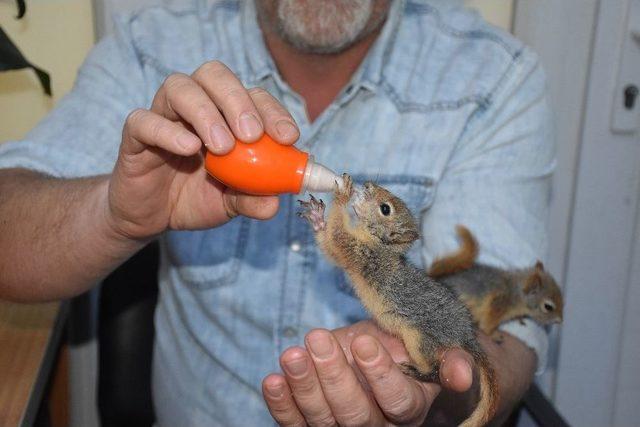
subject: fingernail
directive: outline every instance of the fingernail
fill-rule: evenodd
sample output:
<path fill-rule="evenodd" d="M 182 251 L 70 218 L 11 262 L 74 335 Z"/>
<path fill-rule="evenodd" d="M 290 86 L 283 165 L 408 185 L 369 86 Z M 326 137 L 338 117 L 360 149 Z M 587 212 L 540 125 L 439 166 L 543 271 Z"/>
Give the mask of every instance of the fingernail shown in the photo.
<path fill-rule="evenodd" d="M 293 376 L 301 376 L 307 372 L 307 361 L 305 357 L 301 358 L 295 359 L 289 361 L 285 363 L 285 367 L 288 373 Z"/>
<path fill-rule="evenodd" d="M 317 358 L 321 359 L 325 359 L 332 355 L 334 348 L 333 342 L 331 340 L 328 332 L 319 332 L 315 333 L 308 337 L 308 343 L 311 351 Z"/>
<path fill-rule="evenodd" d="M 242 113 L 239 118 L 238 124 L 240 131 L 247 140 L 254 140 L 260 137 L 263 132 L 262 126 L 254 114 L 250 113 Z"/>
<path fill-rule="evenodd" d="M 177 138 L 177 143 L 185 150 L 191 150 L 200 145 L 199 139 L 193 135 L 189 133 L 182 133 Z"/>
<path fill-rule="evenodd" d="M 218 124 L 214 124 L 211 126 L 210 133 L 213 147 L 216 151 L 225 152 L 230 150 L 233 146 L 234 142 L 228 131 L 222 126 Z"/>
<path fill-rule="evenodd" d="M 299 134 L 297 127 L 288 120 L 280 120 L 275 125 L 278 135 L 282 138 L 287 140 L 291 140 L 297 138 Z"/>
<path fill-rule="evenodd" d="M 374 340 L 370 337 L 364 337 L 359 340 L 358 346 L 354 346 L 354 350 L 358 358 L 365 362 L 369 362 L 374 360 L 378 356 L 379 352 L 378 346 Z"/>
<path fill-rule="evenodd" d="M 282 384 L 276 384 L 271 386 L 267 387 L 267 391 L 270 396 L 276 398 L 281 398 L 283 394 L 284 388 Z"/>

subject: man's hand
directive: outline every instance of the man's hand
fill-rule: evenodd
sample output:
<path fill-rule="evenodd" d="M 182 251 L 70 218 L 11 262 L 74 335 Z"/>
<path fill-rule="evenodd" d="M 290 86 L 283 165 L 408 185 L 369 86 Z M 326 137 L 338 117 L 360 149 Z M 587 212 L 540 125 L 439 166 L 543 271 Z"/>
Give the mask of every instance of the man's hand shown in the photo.
<path fill-rule="evenodd" d="M 201 229 L 219 225 L 239 214 L 261 219 L 269 218 L 277 212 L 277 197 L 257 197 L 229 191 L 221 184 L 208 177 L 203 167 L 204 152 L 203 145 L 214 154 L 225 154 L 234 147 L 234 136 L 245 142 L 254 142 L 265 132 L 282 144 L 292 144 L 299 138 L 299 132 L 293 119 L 275 98 L 262 89 L 246 89 L 234 74 L 223 64 L 215 61 L 203 65 L 191 75 L 175 74 L 168 77 L 155 96 L 150 110 L 139 109 L 130 114 L 125 125 L 118 159 L 109 183 L 107 218 L 117 233 L 128 238 L 143 239 L 156 235 L 167 229 Z"/>
<path fill-rule="evenodd" d="M 504 423 L 531 384 L 536 368 L 536 354 L 518 339 L 504 332 L 501 344 L 497 344 L 487 335 L 480 333 L 480 342 L 496 372 L 499 392 L 499 404 L 493 420 L 490 425 L 500 426 Z M 427 418 L 426 426 L 448 426 L 457 425 L 465 419 L 476 407 L 477 385 L 474 381 L 474 386 L 468 391 L 464 393 L 456 393 L 449 390 L 443 390 L 435 400 Z"/>
<path fill-rule="evenodd" d="M 441 387 L 435 384 L 421 383 L 407 377 L 397 367 L 396 362 L 408 361 L 408 356 L 401 341 L 383 332 L 372 322 L 366 321 L 330 332 L 325 330 L 315 330 L 306 335 L 305 348 L 295 347 L 285 350 L 280 360 L 285 375 L 271 374 L 263 380 L 263 394 L 272 415 L 282 426 L 315 425 L 354 425 L 383 426 L 395 424 L 420 425 L 424 420 Z M 450 350 L 444 355 L 440 371 L 441 382 L 449 389 L 460 392 L 469 389 L 472 383 L 471 356 L 460 350 Z"/>
<path fill-rule="evenodd" d="M 204 146 L 215 154 L 224 154 L 233 148 L 235 138 L 247 142 L 256 141 L 265 131 L 281 144 L 292 144 L 298 139 L 299 132 L 291 116 L 274 98 L 262 89 L 245 89 L 235 75 L 222 63 L 212 62 L 204 65 L 191 75 L 175 74 L 168 77 L 156 94 L 150 110 L 137 110 L 130 114 L 124 127 L 118 158 L 112 174 L 89 178 L 56 179 L 23 169 L 0 170 L 0 251 L 3 255 L 0 259 L 0 298 L 24 301 L 38 301 L 65 298 L 81 293 L 142 247 L 146 241 L 167 229 L 197 229 L 218 226 L 239 214 L 257 218 L 268 218 L 277 212 L 278 200 L 274 197 L 256 197 L 232 192 L 208 176 L 203 168 Z"/>
<path fill-rule="evenodd" d="M 263 394 L 272 415 L 281 426 L 305 425 L 421 425 L 429 413 L 429 420 L 445 425 L 453 425 L 475 408 L 475 389 L 471 387 L 473 362 L 470 355 L 460 350 L 450 350 L 444 355 L 440 369 L 440 380 L 445 389 L 435 384 L 418 382 L 403 375 L 396 366 L 397 362 L 408 361 L 408 356 L 401 342 L 379 330 L 372 322 L 368 321 L 332 331 L 314 330 L 308 334 L 305 341 L 306 349 L 295 347 L 285 350 L 280 359 L 284 375 L 272 374 L 263 380 Z M 504 345 L 498 346 L 487 337 L 482 337 L 482 345 L 489 345 L 488 354 L 497 371 L 501 392 L 506 397 L 500 400 L 499 415 L 507 414 L 527 388 L 532 376 L 536 356 L 514 338 L 506 336 Z M 518 369 L 518 363 L 523 363 L 526 369 Z M 506 358 L 508 369 L 502 369 Z M 430 413 L 432 403 L 435 409 Z"/>

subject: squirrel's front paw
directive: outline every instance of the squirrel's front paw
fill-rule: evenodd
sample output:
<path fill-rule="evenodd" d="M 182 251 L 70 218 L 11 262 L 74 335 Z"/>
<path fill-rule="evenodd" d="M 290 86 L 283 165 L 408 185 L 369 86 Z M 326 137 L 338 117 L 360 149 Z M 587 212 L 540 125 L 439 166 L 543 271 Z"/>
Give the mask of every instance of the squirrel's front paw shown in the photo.
<path fill-rule="evenodd" d="M 302 210 L 296 214 L 300 217 L 307 219 L 315 232 L 326 229 L 326 224 L 324 218 L 325 205 L 323 201 L 317 199 L 312 195 L 310 195 L 310 200 L 306 202 L 302 200 L 298 200 L 301 206 Z"/>
<path fill-rule="evenodd" d="M 342 184 L 336 183 L 336 187 L 334 191 L 334 203 L 345 204 L 349 201 L 353 193 L 353 183 L 352 179 L 348 173 L 344 173 L 342 177 Z"/>

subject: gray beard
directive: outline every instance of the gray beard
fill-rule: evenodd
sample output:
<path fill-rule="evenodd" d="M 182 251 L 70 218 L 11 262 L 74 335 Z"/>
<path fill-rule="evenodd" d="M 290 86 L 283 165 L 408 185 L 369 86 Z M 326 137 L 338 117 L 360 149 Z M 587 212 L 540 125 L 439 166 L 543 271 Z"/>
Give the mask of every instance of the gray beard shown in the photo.
<path fill-rule="evenodd" d="M 368 26 L 373 10 L 374 0 L 279 0 L 277 4 L 275 30 L 280 37 L 302 52 L 318 54 L 331 54 L 343 51 L 376 29 L 376 26 Z"/>

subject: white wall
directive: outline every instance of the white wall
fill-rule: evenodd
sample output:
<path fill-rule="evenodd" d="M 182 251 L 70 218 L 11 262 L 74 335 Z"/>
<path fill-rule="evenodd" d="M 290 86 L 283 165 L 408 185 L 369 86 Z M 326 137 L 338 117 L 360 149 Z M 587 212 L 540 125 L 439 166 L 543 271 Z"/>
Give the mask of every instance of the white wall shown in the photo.
<path fill-rule="evenodd" d="M 515 32 L 537 50 L 546 66 L 557 124 L 558 150 L 558 170 L 555 177 L 552 223 L 552 260 L 554 272 L 564 279 L 566 305 L 555 367 L 546 378 L 547 389 L 553 392 L 557 406 L 573 426 L 638 426 L 637 412 L 640 401 L 640 370 L 637 365 L 640 352 L 640 193 L 640 134 L 616 134 L 611 131 L 611 114 L 629 0 L 535 0 L 519 0 L 516 6 Z"/>
<path fill-rule="evenodd" d="M 550 250 L 548 268 L 563 286 L 566 282 L 566 264 L 568 259 L 570 231 L 573 209 L 575 182 L 578 164 L 578 156 L 582 135 L 582 126 L 587 94 L 587 85 L 598 0 L 538 0 L 534 1 L 521 0 L 516 5 L 514 29 L 517 36 L 532 47 L 539 54 L 548 76 L 548 91 L 554 115 L 557 150 L 557 166 L 553 180 L 550 222 Z M 558 331 L 562 329 L 557 327 L 551 337 L 550 366 L 540 382 L 549 394 L 553 394 L 558 351 Z"/>
<path fill-rule="evenodd" d="M 637 324 L 627 323 L 637 319 L 638 307 L 631 304 L 637 297 L 639 282 L 631 273 L 633 267 L 633 247 L 639 245 L 635 235 L 640 189 L 640 134 L 614 134 L 611 130 L 611 118 L 623 36 L 627 14 L 628 0 L 608 0 L 600 3 L 599 15 L 589 82 L 587 103 L 577 177 L 567 270 L 567 315 L 561 343 L 556 392 L 557 403 L 576 425 L 593 426 L 616 425 L 637 425 L 638 402 L 625 404 L 617 399 L 640 394 L 640 370 L 637 365 L 640 346 Z"/>
<path fill-rule="evenodd" d="M 32 70 L 26 69 L 0 73 L 0 143 L 10 139 L 19 139 L 41 119 L 72 86 L 79 66 L 94 42 L 92 6 L 89 0 L 58 0 L 54 1 L 35 0 L 27 2 L 27 13 L 23 19 L 19 20 L 14 19 L 16 12 L 15 1 L 0 2 L 0 22 L 4 30 L 30 61 L 50 73 L 52 83 L 53 99 L 44 95 L 39 82 Z"/>
<path fill-rule="evenodd" d="M 485 19 L 491 23 L 506 30 L 511 30 L 513 18 L 513 10 L 514 4 L 513 0 L 465 0 L 465 6 L 478 10 Z"/>

